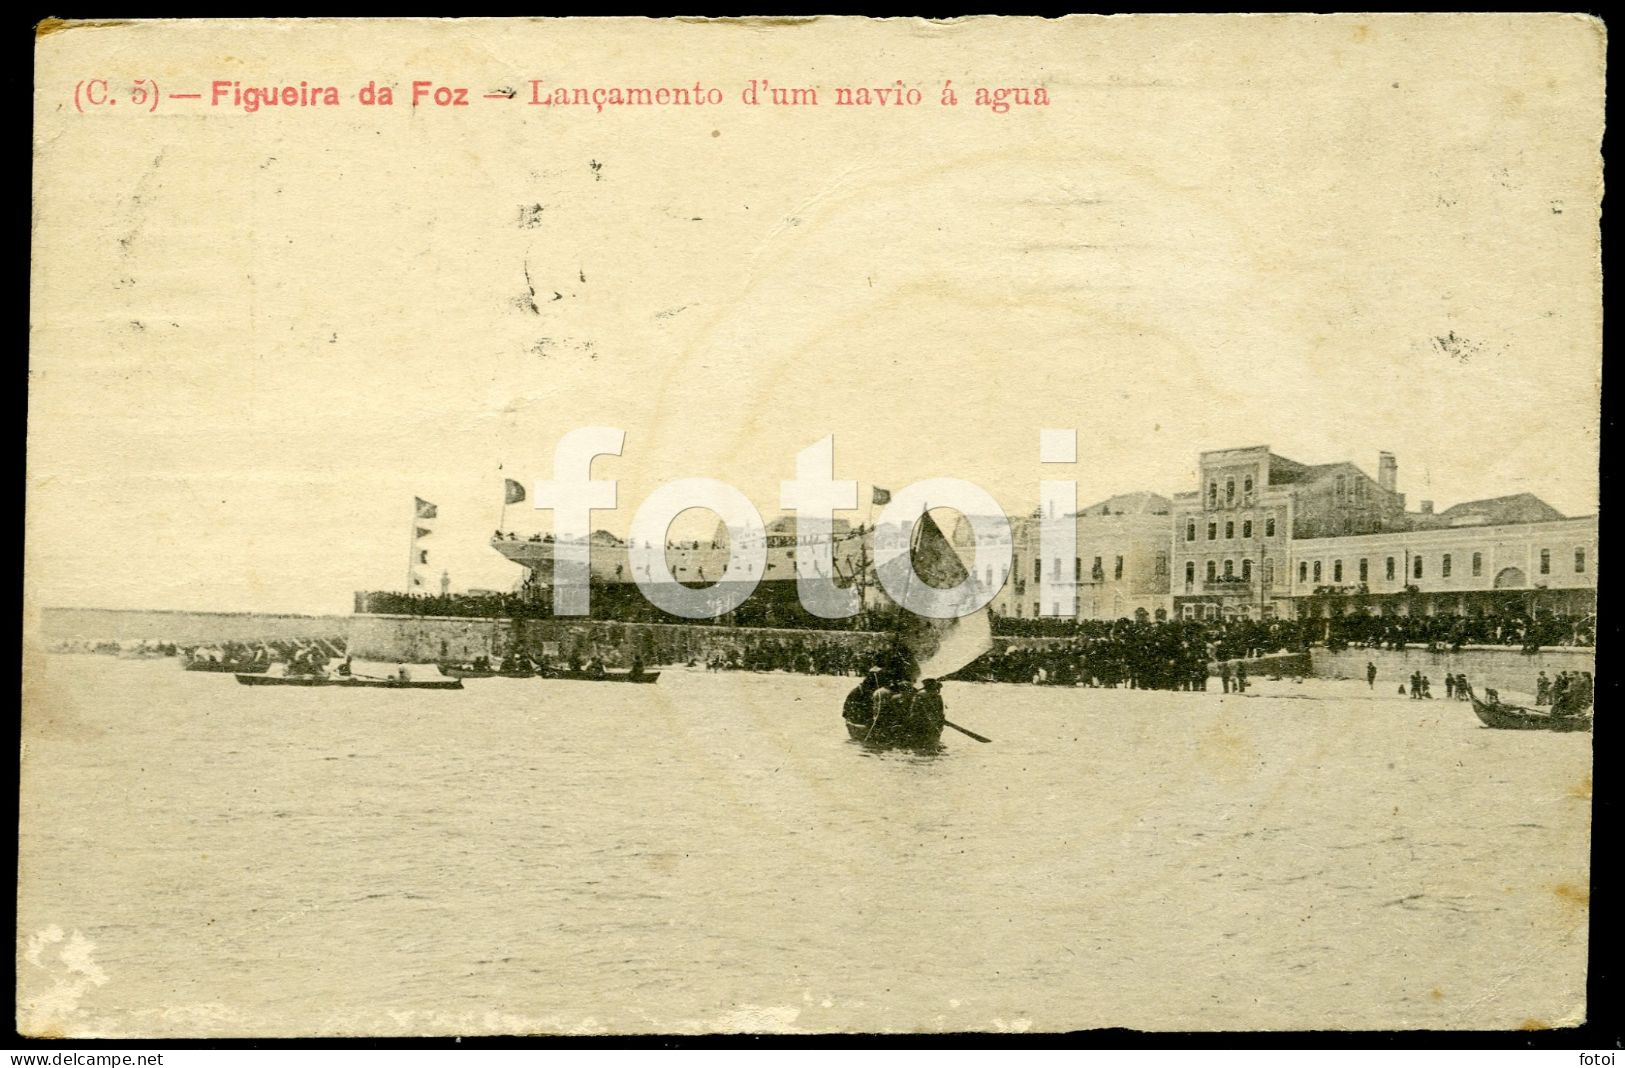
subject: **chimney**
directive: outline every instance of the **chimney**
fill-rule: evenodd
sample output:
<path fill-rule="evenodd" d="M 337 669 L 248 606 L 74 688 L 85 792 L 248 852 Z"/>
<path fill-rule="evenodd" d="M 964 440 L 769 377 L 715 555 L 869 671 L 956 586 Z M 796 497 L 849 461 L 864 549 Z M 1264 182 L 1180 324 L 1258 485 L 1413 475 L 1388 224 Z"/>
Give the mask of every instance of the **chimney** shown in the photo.
<path fill-rule="evenodd" d="M 1392 452 L 1383 451 L 1379 452 L 1378 479 L 1379 486 L 1384 490 L 1391 493 L 1396 491 L 1397 483 L 1397 460 Z"/>
<path fill-rule="evenodd" d="M 1420 512 L 1424 515 L 1432 515 L 1434 512 L 1434 502 L 1431 500 L 1422 500 L 1420 503 Z"/>

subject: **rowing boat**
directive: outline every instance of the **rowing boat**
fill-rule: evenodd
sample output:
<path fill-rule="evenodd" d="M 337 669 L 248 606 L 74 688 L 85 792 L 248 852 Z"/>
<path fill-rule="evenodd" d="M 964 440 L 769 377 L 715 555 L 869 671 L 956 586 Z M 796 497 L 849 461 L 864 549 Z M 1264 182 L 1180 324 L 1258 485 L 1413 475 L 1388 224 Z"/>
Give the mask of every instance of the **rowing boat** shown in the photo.
<path fill-rule="evenodd" d="M 630 671 L 605 671 L 601 674 L 582 670 L 553 669 L 547 668 L 538 673 L 541 678 L 596 682 L 611 682 L 641 684 L 652 684 L 658 682 L 661 672 L 657 671 L 634 674 Z"/>
<path fill-rule="evenodd" d="M 1475 712 L 1483 724 L 1488 728 L 1515 730 L 1544 730 L 1560 732 L 1583 732 L 1592 730 L 1592 717 L 1582 712 L 1566 715 L 1556 715 L 1521 706 L 1507 704 L 1494 697 L 1490 700 L 1482 700 L 1470 688 L 1468 694 Z"/>
<path fill-rule="evenodd" d="M 245 674 L 235 675 L 239 684 L 253 686 L 277 686 L 449 690 L 459 690 L 463 688 L 462 680 L 454 678 L 446 679 L 407 680 L 377 677 L 302 675 L 293 676 Z"/>

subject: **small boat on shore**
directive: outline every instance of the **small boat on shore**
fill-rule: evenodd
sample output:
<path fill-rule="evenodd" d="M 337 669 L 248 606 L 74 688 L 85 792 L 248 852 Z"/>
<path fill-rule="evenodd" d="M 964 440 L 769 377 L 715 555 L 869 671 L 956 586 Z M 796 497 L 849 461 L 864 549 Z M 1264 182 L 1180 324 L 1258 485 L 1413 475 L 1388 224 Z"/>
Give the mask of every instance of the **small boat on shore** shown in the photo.
<path fill-rule="evenodd" d="M 579 670 L 558 669 L 548 668 L 538 673 L 539 677 L 546 679 L 558 679 L 594 682 L 609 682 L 643 684 L 653 684 L 657 682 L 662 672 L 656 671 L 646 671 L 636 674 L 631 671 L 605 671 L 601 673 Z"/>
<path fill-rule="evenodd" d="M 1487 691 L 1488 700 L 1481 699 L 1470 688 L 1468 694 L 1475 712 L 1482 723 L 1488 728 L 1515 730 L 1544 730 L 1560 732 L 1584 732 L 1592 730 L 1592 717 L 1581 710 L 1567 715 L 1549 713 L 1521 706 L 1502 703 L 1493 690 Z"/>
<path fill-rule="evenodd" d="M 381 677 L 314 675 L 279 675 L 238 673 L 236 677 L 238 684 L 252 686 L 279 686 L 400 689 L 435 690 L 463 690 L 462 680 L 457 678 L 409 680 Z"/>

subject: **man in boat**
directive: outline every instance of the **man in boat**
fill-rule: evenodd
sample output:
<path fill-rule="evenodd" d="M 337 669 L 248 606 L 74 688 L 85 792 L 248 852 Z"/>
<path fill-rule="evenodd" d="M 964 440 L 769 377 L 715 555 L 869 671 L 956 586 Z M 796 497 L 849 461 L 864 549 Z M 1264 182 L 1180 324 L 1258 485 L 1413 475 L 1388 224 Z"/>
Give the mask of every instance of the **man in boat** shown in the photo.
<path fill-rule="evenodd" d="M 630 673 L 630 677 L 635 679 L 643 677 L 645 670 L 644 663 L 641 655 L 635 654 L 633 658 Z"/>
<path fill-rule="evenodd" d="M 352 673 L 352 661 L 351 657 L 347 655 L 344 661 L 337 669 L 337 674 L 343 677 L 349 677 Z"/>
<path fill-rule="evenodd" d="M 843 705 L 843 718 L 854 723 L 867 724 L 872 722 L 874 713 L 873 696 L 876 690 L 880 688 L 881 669 L 877 666 L 870 668 L 860 684 L 848 694 Z"/>
<path fill-rule="evenodd" d="M 396 680 L 401 683 L 406 683 L 410 681 L 410 676 L 407 667 L 403 664 L 398 664 L 396 671 Z"/>
<path fill-rule="evenodd" d="M 938 679 L 930 678 L 923 681 L 921 690 L 914 695 L 910 709 L 911 715 L 916 723 L 940 732 L 945 722 L 945 709 L 941 694 L 941 684 Z"/>
<path fill-rule="evenodd" d="M 600 679 L 605 678 L 607 673 L 604 661 L 601 656 L 595 656 L 587 668 L 589 676 L 595 679 Z"/>

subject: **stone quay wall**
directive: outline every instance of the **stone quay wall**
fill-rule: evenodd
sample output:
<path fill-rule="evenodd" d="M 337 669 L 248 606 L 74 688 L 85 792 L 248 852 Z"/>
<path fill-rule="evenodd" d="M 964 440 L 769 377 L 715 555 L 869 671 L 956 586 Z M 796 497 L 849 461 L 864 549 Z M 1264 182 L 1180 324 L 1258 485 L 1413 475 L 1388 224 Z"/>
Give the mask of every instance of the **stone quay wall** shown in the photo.
<path fill-rule="evenodd" d="M 182 645 L 205 644 L 228 641 L 264 641 L 294 639 L 337 639 L 346 637 L 352 617 L 345 615 L 321 615 L 60 608 L 41 608 L 38 634 L 46 645 L 65 641 L 170 642 Z"/>
<path fill-rule="evenodd" d="M 592 620 L 471 618 L 360 614 L 351 617 L 349 650 L 355 658 L 420 663 L 448 660 L 463 661 L 479 656 L 505 656 L 518 650 L 537 657 L 602 656 L 610 666 L 625 665 L 638 655 L 650 666 L 705 660 L 713 651 L 727 652 L 745 643 L 766 639 L 782 643 L 800 640 L 809 645 L 841 644 L 865 654 L 883 647 L 888 637 L 874 632 L 730 627 L 709 625 L 622 623 Z"/>
<path fill-rule="evenodd" d="M 1314 676 L 1364 680 L 1368 661 L 1377 667 L 1377 684 L 1393 689 L 1417 670 L 1428 676 L 1435 696 L 1444 695 L 1444 674 L 1464 674 L 1479 695 L 1488 687 L 1526 694 L 1535 693 L 1537 675 L 1543 670 L 1550 679 L 1560 671 L 1595 671 L 1595 649 L 1576 647 L 1545 647 L 1528 655 L 1513 647 L 1465 646 L 1459 651 L 1428 652 L 1424 647 L 1399 650 L 1349 648 L 1335 653 L 1318 647 L 1311 650 Z"/>

